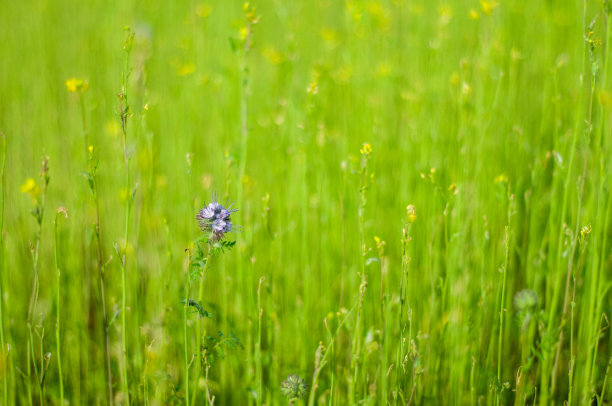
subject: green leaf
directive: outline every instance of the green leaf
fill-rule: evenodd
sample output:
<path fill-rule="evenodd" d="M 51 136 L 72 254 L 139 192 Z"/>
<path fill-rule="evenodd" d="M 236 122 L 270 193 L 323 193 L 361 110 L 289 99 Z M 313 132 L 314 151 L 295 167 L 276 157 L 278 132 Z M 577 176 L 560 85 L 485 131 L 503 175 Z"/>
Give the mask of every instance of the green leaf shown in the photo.
<path fill-rule="evenodd" d="M 188 299 L 188 306 L 196 308 L 201 317 L 209 318 L 213 318 L 214 316 L 213 314 L 207 311 L 202 307 L 200 303 L 193 299 Z M 181 303 L 186 303 L 186 300 L 181 300 L 180 304 Z"/>

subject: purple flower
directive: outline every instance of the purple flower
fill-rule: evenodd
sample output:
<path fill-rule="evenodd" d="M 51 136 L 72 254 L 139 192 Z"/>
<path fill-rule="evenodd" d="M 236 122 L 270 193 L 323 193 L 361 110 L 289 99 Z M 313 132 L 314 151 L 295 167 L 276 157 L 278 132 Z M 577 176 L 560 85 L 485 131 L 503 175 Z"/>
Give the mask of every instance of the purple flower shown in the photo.
<path fill-rule="evenodd" d="M 226 222 L 223 220 L 219 218 L 217 218 L 217 219 L 213 221 L 212 226 L 213 231 L 218 232 L 222 232 L 224 231 L 226 226 Z"/>
<path fill-rule="evenodd" d="M 203 208 L 200 212 L 201 217 L 205 219 L 212 219 L 215 215 L 215 210 L 209 206 L 212 206 L 210 205 L 207 207 Z"/>
<path fill-rule="evenodd" d="M 231 231 L 233 226 L 230 215 L 238 209 L 231 209 L 231 204 L 229 207 L 226 203 L 227 208 L 220 204 L 216 200 L 216 196 L 213 196 L 213 201 L 198 211 L 196 218 L 202 231 L 209 233 L 211 233 L 210 241 L 217 241 L 222 240 L 225 236 L 225 234 Z"/>
<path fill-rule="evenodd" d="M 230 210 L 223 208 L 219 211 L 218 218 L 225 220 L 225 219 L 229 219 L 230 213 L 231 215 Z"/>

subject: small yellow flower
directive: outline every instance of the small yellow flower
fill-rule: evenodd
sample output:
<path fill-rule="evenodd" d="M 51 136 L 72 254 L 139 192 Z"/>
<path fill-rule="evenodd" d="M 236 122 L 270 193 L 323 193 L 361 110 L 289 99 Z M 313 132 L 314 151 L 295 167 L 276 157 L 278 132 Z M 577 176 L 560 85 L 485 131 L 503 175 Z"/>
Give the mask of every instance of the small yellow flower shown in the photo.
<path fill-rule="evenodd" d="M 470 19 L 474 20 L 478 20 L 480 18 L 480 14 L 476 10 L 472 9 L 470 9 L 469 14 Z"/>
<path fill-rule="evenodd" d="M 494 179 L 494 183 L 498 184 L 501 183 L 508 183 L 508 177 L 504 174 L 500 174 Z"/>
<path fill-rule="evenodd" d="M 483 14 L 488 15 L 490 15 L 493 11 L 499 4 L 497 1 L 493 0 L 481 0 L 480 3 L 481 3 L 481 7 Z"/>
<path fill-rule="evenodd" d="M 87 91 L 89 86 L 88 82 L 83 79 L 72 78 L 65 81 L 65 85 L 68 92 L 83 92 L 83 93 Z"/>
<path fill-rule="evenodd" d="M 27 194 L 31 197 L 33 201 L 37 201 L 36 200 L 39 194 L 39 188 L 36 182 L 33 178 L 28 178 L 20 187 L 20 192 L 23 194 Z"/>
<path fill-rule="evenodd" d="M 308 94 L 309 94 L 315 95 L 318 94 L 319 87 L 318 89 L 318 84 L 315 80 L 308 85 L 308 86 L 306 90 Z"/>
<path fill-rule="evenodd" d="M 248 21 L 253 24 L 256 24 L 258 21 L 258 16 L 257 18 L 255 7 L 250 4 L 249 2 L 245 2 L 243 5 L 243 11 L 247 20 Z"/>
<path fill-rule="evenodd" d="M 90 155 L 93 154 L 94 149 L 93 145 L 89 145 L 88 148 L 89 153 Z"/>
<path fill-rule="evenodd" d="M 364 143 L 362 148 L 360 150 L 361 155 L 367 156 L 371 154 L 373 150 L 372 151 L 372 146 L 368 143 Z"/>
<path fill-rule="evenodd" d="M 416 214 L 416 209 L 414 205 L 411 204 L 407 206 L 406 211 L 407 215 L 407 219 L 409 223 L 413 223 L 415 222 L 417 217 Z"/>
<path fill-rule="evenodd" d="M 438 7 L 438 13 L 440 17 L 440 21 L 442 25 L 445 25 L 449 23 L 453 16 L 453 11 L 452 9 L 449 5 L 445 4 Z"/>
<path fill-rule="evenodd" d="M 581 236 L 584 237 L 592 232 L 592 228 L 590 224 L 586 226 L 584 226 L 581 230 Z"/>
<path fill-rule="evenodd" d="M 248 30 L 246 27 L 242 27 L 239 32 L 239 37 L 241 41 L 245 41 L 248 35 Z"/>

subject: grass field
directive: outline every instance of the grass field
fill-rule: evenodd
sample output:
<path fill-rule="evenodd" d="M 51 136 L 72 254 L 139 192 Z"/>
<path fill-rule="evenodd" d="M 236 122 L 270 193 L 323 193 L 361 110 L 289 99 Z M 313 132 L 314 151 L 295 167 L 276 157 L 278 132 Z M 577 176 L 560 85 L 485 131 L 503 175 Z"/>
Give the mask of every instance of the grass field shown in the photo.
<path fill-rule="evenodd" d="M 608 0 L 345 0 L 223 2 L 175 1 L 25 1 L 4 1 L 0 7 L 0 169 L 1 173 L 0 242 L 0 404 L 49 405 L 387 405 L 604 405 L 612 400 L 610 317 L 612 313 L 612 65 L 608 58 L 612 39 L 612 6 Z M 233 231 L 209 240 L 212 219 L 200 228 L 195 215 L 216 196 L 220 203 L 234 202 Z"/>

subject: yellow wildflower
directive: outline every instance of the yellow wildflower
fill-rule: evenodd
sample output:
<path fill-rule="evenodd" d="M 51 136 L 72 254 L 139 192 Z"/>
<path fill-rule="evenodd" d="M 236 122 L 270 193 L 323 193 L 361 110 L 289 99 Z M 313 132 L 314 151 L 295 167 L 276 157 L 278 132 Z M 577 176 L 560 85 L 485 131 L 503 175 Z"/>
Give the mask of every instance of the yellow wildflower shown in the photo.
<path fill-rule="evenodd" d="M 242 27 L 239 32 L 239 37 L 241 41 L 245 41 L 248 35 L 248 30 L 246 27 Z"/>
<path fill-rule="evenodd" d="M 414 205 L 411 204 L 407 206 L 406 211 L 407 215 L 407 219 L 409 223 L 413 223 L 415 222 L 417 217 L 416 214 L 416 209 Z"/>
<path fill-rule="evenodd" d="M 493 11 L 499 4 L 497 1 L 493 0 L 481 0 L 480 3 L 481 3 L 481 7 L 483 14 L 488 15 L 490 15 Z"/>
<path fill-rule="evenodd" d="M 20 187 L 20 192 L 24 194 L 28 194 L 32 199 L 35 202 L 39 194 L 39 188 L 36 182 L 33 178 L 28 178 Z"/>
<path fill-rule="evenodd" d="M 508 183 L 508 177 L 504 174 L 500 174 L 494 179 L 494 183 L 498 184 L 499 183 Z"/>
<path fill-rule="evenodd" d="M 361 155 L 367 156 L 371 154 L 372 152 L 372 146 L 368 143 L 364 143 L 362 148 L 360 150 Z"/>
<path fill-rule="evenodd" d="M 583 227 L 580 232 L 582 237 L 584 237 L 592 232 L 592 228 L 590 224 L 588 225 Z"/>
<path fill-rule="evenodd" d="M 65 85 L 68 92 L 85 92 L 87 91 L 89 86 L 87 81 L 83 79 L 72 78 L 65 81 Z"/>

